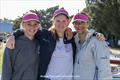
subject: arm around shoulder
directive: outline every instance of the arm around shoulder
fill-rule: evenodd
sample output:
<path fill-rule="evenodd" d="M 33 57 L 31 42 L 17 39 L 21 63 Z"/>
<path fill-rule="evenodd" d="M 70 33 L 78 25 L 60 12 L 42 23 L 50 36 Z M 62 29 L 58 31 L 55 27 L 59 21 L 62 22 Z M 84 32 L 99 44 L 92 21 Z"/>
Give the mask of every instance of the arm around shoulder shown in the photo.
<path fill-rule="evenodd" d="M 96 39 L 95 42 L 94 52 L 96 65 L 98 69 L 98 80 L 112 80 L 112 76 L 110 64 L 110 52 L 109 48 L 106 43 L 105 41 L 100 41 Z"/>

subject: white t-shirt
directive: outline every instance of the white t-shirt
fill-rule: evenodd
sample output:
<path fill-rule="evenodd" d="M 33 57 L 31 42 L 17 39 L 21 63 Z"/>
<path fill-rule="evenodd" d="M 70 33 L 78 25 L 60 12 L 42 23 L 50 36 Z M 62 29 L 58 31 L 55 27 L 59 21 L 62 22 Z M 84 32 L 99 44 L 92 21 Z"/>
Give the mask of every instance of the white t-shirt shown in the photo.
<path fill-rule="evenodd" d="M 56 47 L 54 51 L 49 65 L 48 68 L 46 75 L 46 77 L 52 80 L 72 80 L 73 66 L 73 54 L 71 42 L 70 44 L 64 44 L 63 39 L 64 38 L 60 38 L 59 41 L 57 41 Z"/>

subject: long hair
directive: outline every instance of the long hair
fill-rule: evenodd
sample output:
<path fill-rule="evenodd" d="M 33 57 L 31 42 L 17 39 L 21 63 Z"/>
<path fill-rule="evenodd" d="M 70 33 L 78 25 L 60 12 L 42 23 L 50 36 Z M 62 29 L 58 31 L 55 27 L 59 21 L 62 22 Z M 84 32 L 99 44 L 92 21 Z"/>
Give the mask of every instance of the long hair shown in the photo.
<path fill-rule="evenodd" d="M 51 26 L 49 29 L 49 30 L 52 34 L 55 40 L 59 40 L 59 37 L 55 28 L 55 26 Z"/>

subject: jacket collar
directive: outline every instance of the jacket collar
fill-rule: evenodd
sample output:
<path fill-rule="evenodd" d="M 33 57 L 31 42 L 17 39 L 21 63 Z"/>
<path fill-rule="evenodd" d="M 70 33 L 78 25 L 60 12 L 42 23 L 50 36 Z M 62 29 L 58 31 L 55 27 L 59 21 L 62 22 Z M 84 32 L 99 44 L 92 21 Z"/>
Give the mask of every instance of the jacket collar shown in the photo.
<path fill-rule="evenodd" d="M 88 32 L 86 36 L 85 40 L 82 46 L 83 46 L 88 42 L 89 42 L 90 39 L 93 35 L 95 31 L 96 30 L 91 29 L 89 30 L 88 31 Z M 80 43 L 80 40 L 78 36 L 78 33 L 74 36 L 76 45 L 78 47 Z"/>

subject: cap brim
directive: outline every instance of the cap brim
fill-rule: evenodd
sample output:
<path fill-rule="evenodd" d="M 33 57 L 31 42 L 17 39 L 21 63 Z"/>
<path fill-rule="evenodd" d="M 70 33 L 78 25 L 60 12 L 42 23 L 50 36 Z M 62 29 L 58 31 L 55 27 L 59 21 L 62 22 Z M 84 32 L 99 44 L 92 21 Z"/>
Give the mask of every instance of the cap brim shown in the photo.
<path fill-rule="evenodd" d="M 81 19 L 77 19 L 73 21 L 73 23 L 77 21 L 80 22 L 85 22 L 85 23 L 89 21 Z"/>
<path fill-rule="evenodd" d="M 39 20 L 35 19 L 29 19 L 27 20 L 23 20 L 23 22 L 34 21 L 41 22 Z"/>

